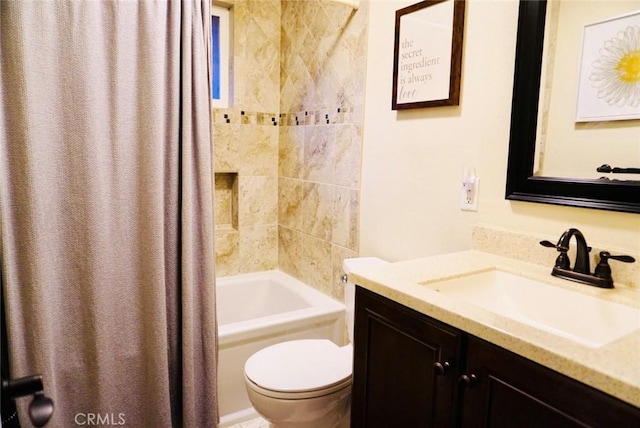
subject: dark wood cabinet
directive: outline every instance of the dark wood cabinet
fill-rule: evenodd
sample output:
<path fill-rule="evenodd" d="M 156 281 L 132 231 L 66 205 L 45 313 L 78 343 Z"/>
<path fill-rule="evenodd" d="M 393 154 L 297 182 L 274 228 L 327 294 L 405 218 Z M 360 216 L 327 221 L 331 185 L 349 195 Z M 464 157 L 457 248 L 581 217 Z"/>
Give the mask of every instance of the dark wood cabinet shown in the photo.
<path fill-rule="evenodd" d="M 459 360 L 462 335 L 455 329 L 367 290 L 359 288 L 356 296 L 354 352 L 352 427 L 384 428 L 397 427 L 438 427 L 451 426 L 456 395 L 456 380 L 459 374 Z"/>
<path fill-rule="evenodd" d="M 640 428 L 640 409 L 518 355 L 470 335 L 467 344 L 466 373 L 467 377 L 474 375 L 477 380 L 466 385 L 461 389 L 461 428 L 539 427 L 570 428 L 576 427 L 629 428 Z"/>
<path fill-rule="evenodd" d="M 640 427 L 640 409 L 518 355 L 445 324 L 358 286 L 356 293 L 353 388 L 352 393 L 352 428 L 431 427 L 491 428 L 552 427 L 598 427 L 607 428 Z"/>

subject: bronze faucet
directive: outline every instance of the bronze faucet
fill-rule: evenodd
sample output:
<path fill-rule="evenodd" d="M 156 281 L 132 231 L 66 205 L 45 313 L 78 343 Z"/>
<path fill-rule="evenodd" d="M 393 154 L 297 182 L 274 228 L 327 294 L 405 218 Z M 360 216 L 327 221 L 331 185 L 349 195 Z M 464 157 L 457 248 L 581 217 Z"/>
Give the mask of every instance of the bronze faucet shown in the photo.
<path fill-rule="evenodd" d="M 589 253 L 592 249 L 587 244 L 584 236 L 578 229 L 570 228 L 563 233 L 556 245 L 548 241 L 541 241 L 540 244 L 546 247 L 556 248 L 559 253 L 551 273 L 554 277 L 555 276 L 590 285 L 602 288 L 614 288 L 613 279 L 611 273 L 611 269 L 608 263 L 609 259 L 630 263 L 636 262 L 633 257 L 625 255 L 612 255 L 606 251 L 600 252 L 600 259 L 593 274 L 590 271 Z M 575 236 L 576 240 L 576 259 L 573 269 L 570 266 L 570 261 L 567 253 L 569 252 L 571 238 Z"/>

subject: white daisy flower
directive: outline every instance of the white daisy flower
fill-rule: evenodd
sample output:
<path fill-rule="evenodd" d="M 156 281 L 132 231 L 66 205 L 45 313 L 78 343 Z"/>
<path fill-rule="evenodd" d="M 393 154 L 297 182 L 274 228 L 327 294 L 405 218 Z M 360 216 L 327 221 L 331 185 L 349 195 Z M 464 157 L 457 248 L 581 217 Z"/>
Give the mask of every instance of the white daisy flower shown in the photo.
<path fill-rule="evenodd" d="M 640 26 L 633 25 L 620 32 L 613 38 L 607 40 L 599 51 L 600 57 L 592 63 L 593 68 L 590 77 L 594 87 L 598 89 L 598 98 L 605 100 L 611 106 L 621 107 L 625 106 L 636 107 L 640 106 Z"/>

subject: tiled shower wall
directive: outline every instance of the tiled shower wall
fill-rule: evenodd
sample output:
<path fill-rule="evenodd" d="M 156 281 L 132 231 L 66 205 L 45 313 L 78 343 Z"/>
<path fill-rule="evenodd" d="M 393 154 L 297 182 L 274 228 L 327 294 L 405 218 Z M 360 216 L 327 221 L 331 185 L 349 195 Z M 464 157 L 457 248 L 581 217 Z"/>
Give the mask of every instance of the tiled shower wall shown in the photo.
<path fill-rule="evenodd" d="M 253 1 L 237 0 L 234 7 L 234 67 L 235 105 L 233 109 L 214 111 L 215 168 L 218 175 L 216 197 L 216 258 L 218 275 L 223 275 L 279 268 L 337 298 L 343 297 L 339 281 L 342 258 L 357 256 L 359 189 L 366 52 L 367 1 L 361 0 L 359 10 L 325 0 Z"/>
<path fill-rule="evenodd" d="M 366 55 L 367 2 L 362 0 L 360 8 L 356 11 L 344 5 L 326 1 L 286 1 L 282 2 L 280 109 L 281 117 L 279 149 L 279 268 L 337 298 L 343 298 L 340 281 L 342 258 L 356 256 L 358 248 L 358 211 Z"/>
<path fill-rule="evenodd" d="M 281 9 L 279 0 L 236 0 L 233 9 L 234 42 L 233 47 L 233 107 L 228 109 L 213 109 L 214 167 L 216 178 L 215 215 L 216 272 L 219 276 L 273 269 L 278 267 L 278 124 L 280 77 L 280 23 Z"/>

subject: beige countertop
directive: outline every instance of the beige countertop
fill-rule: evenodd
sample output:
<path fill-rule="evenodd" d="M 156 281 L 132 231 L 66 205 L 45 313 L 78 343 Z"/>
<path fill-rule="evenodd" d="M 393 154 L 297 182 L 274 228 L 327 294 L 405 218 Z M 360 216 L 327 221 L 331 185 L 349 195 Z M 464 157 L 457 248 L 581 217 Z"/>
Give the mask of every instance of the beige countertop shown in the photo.
<path fill-rule="evenodd" d="M 368 267 L 356 268 L 348 275 L 352 282 L 397 302 L 534 361 L 634 405 L 640 408 L 640 318 L 638 322 L 639 329 L 599 348 L 591 348 L 568 339 L 501 316 L 466 302 L 449 297 L 420 284 L 430 283 L 462 276 L 474 272 L 496 268 L 581 293 L 640 308 L 640 292 L 618 285 L 613 289 L 602 289 L 550 276 L 551 266 L 545 267 L 474 250 Z"/>

